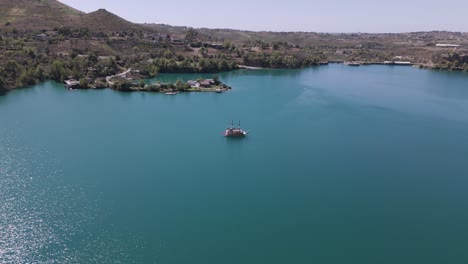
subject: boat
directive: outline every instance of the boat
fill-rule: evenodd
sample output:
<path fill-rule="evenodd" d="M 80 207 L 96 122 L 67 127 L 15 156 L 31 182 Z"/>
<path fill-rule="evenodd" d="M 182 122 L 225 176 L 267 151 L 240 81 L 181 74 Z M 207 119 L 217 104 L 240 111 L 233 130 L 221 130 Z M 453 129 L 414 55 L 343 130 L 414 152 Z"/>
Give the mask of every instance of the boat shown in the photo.
<path fill-rule="evenodd" d="M 226 129 L 224 133 L 224 136 L 227 137 L 244 137 L 246 136 L 248 132 L 242 129 L 241 130 L 240 122 L 239 120 L 239 124 L 237 128 L 234 127 L 233 122 L 232 120 L 231 122 L 231 126 Z"/>
<path fill-rule="evenodd" d="M 216 91 L 214 92 L 218 93 L 222 93 L 223 91 L 219 88 L 218 88 L 214 90 Z"/>
<path fill-rule="evenodd" d="M 175 95 L 178 93 L 174 91 L 175 92 L 167 92 L 164 94 L 169 95 Z"/>

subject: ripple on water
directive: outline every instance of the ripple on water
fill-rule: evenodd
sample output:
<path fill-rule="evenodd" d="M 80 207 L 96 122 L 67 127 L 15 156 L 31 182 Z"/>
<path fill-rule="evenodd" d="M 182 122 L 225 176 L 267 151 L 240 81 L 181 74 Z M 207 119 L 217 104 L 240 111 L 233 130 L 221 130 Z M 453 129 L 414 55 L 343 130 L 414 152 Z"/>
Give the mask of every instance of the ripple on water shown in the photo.
<path fill-rule="evenodd" d="M 114 263 L 118 262 L 131 263 L 126 247 L 119 236 L 103 229 L 97 233 L 91 229 L 99 216 L 97 210 L 96 201 L 88 201 L 83 191 L 76 187 L 65 185 L 61 179 L 61 172 L 58 165 L 45 153 L 33 148 L 20 147 L 14 136 L 5 136 L 4 131 L 0 131 L 2 135 L 0 141 L 0 263 Z"/>

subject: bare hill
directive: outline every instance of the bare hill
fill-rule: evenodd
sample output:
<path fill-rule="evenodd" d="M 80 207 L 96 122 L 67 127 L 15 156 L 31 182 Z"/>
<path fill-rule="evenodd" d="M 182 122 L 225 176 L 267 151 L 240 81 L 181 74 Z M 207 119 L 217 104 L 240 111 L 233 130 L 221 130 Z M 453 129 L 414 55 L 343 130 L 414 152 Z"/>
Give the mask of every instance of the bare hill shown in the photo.
<path fill-rule="evenodd" d="M 104 9 L 99 9 L 99 10 L 92 12 L 88 14 L 82 14 L 76 19 L 67 23 L 70 27 L 79 28 L 87 28 L 93 31 L 111 32 L 124 31 L 129 31 L 142 29 L 140 25 L 134 24 L 112 13 Z"/>
<path fill-rule="evenodd" d="M 56 0 L 0 0 L 0 28 L 9 27 L 21 30 L 28 30 L 30 29 L 35 30 L 46 29 L 63 26 L 78 18 L 83 13 Z"/>
<path fill-rule="evenodd" d="M 140 25 L 132 23 L 104 9 L 100 9 L 96 11 L 87 14 L 64 4 L 56 0 L 0 0 L 0 28 L 14 28 L 21 31 L 30 30 L 52 29 L 61 27 L 82 28 L 87 28 L 91 31 L 108 33 L 109 32 L 138 30 L 142 28 Z"/>

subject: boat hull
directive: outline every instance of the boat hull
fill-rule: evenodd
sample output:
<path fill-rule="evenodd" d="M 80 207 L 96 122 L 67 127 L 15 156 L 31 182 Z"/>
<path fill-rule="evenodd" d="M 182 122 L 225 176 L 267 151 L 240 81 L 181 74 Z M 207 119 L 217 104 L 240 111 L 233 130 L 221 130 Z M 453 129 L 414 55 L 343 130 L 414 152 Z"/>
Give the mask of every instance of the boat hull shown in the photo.
<path fill-rule="evenodd" d="M 247 133 L 246 131 L 237 132 L 233 132 L 225 131 L 224 136 L 227 137 L 244 137 L 248 134 Z"/>
<path fill-rule="evenodd" d="M 237 128 L 234 127 L 233 122 L 231 122 L 231 127 L 227 128 L 224 133 L 224 136 L 227 137 L 239 138 L 244 137 L 247 135 L 247 131 L 241 129 L 240 124 L 240 120 L 239 122 L 239 127 Z"/>

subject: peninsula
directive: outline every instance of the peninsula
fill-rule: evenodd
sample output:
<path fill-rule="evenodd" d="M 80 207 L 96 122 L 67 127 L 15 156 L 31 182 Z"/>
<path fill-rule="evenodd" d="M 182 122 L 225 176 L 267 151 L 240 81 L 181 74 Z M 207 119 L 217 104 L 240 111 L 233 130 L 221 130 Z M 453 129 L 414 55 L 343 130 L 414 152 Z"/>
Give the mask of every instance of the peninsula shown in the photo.
<path fill-rule="evenodd" d="M 190 80 L 186 82 L 178 80 L 174 83 L 164 83 L 158 82 L 150 84 L 146 84 L 143 80 L 137 81 L 142 77 L 138 70 L 129 69 L 121 73 L 103 78 L 98 78 L 97 80 L 87 79 L 79 81 L 74 79 L 65 80 L 64 82 L 68 89 L 72 91 L 80 89 L 101 89 L 108 88 L 119 91 L 126 92 L 133 92 L 137 91 L 142 92 L 178 93 L 179 92 L 212 92 L 221 93 L 232 89 L 231 87 L 221 82 L 216 74 L 213 79 L 206 79 Z"/>

